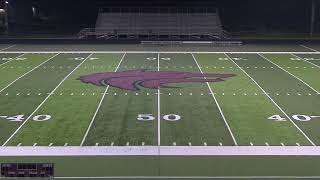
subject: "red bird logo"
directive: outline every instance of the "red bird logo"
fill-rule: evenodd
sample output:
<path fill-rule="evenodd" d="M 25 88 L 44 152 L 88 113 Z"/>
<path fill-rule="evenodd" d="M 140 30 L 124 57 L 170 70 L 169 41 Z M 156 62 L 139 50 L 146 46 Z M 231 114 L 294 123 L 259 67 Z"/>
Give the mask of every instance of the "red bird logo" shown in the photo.
<path fill-rule="evenodd" d="M 78 80 L 84 83 L 89 83 L 98 86 L 110 86 L 126 90 L 135 91 L 140 90 L 139 86 L 146 88 L 152 89 L 156 89 L 166 87 L 171 87 L 167 84 L 180 83 L 187 83 L 194 82 L 192 83 L 207 82 L 220 82 L 224 81 L 224 79 L 236 76 L 235 74 L 207 74 L 186 72 L 164 71 L 156 71 L 136 70 L 131 71 L 115 72 L 98 73 L 79 77 Z"/>

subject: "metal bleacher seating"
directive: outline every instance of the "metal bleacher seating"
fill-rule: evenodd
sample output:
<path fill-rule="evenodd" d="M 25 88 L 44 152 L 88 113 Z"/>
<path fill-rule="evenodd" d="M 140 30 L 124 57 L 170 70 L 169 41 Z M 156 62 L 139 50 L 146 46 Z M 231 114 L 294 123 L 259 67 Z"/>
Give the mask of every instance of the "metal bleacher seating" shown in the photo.
<path fill-rule="evenodd" d="M 119 11 L 117 12 L 100 10 L 96 23 L 96 27 L 83 29 L 78 35 L 78 38 L 84 38 L 93 37 L 99 39 L 130 39 L 153 40 L 158 40 L 162 39 L 169 40 L 178 40 L 182 39 L 186 40 L 209 39 L 221 39 L 225 38 L 226 34 L 221 25 L 219 14 L 217 8 L 212 11 L 198 12 L 123 12 Z"/>

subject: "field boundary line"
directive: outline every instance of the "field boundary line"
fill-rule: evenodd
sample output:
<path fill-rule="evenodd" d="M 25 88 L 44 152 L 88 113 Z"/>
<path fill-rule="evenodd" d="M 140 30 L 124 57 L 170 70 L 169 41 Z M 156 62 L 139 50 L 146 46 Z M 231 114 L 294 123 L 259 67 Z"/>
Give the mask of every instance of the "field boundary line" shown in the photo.
<path fill-rule="evenodd" d="M 290 54 L 298 58 L 303 60 L 303 61 L 308 63 L 316 67 L 320 68 L 320 66 L 309 61 L 308 61 L 303 58 L 302 58 L 299 56 L 293 53 Z"/>
<path fill-rule="evenodd" d="M 89 177 L 91 176 L 83 177 L 65 177 L 59 176 L 57 177 L 52 177 L 55 179 L 319 179 L 320 177 L 320 176 L 97 176 Z"/>
<path fill-rule="evenodd" d="M 161 144 L 161 121 L 160 123 L 161 119 L 161 112 L 160 105 L 161 107 L 160 96 L 160 87 L 158 87 L 157 94 L 158 92 L 157 99 L 157 127 L 158 125 L 157 129 L 157 133 L 158 137 L 157 138 L 157 145 L 160 146 Z M 158 73 L 160 70 L 160 53 L 158 53 L 157 60 L 158 67 L 157 68 Z"/>
<path fill-rule="evenodd" d="M 15 46 L 17 45 L 14 44 L 12 45 L 7 47 L 0 50 L 2 52 Z"/>
<path fill-rule="evenodd" d="M 80 144 L 80 146 L 84 146 L 83 145 L 90 131 L 96 117 L 104 100 L 110 86 L 108 85 L 105 90 L 99 103 L 95 112 L 87 129 L 85 135 L 84 135 Z M 120 60 L 120 63 L 119 61 L 117 68 L 116 66 L 115 73 L 118 70 L 122 62 L 126 55 L 126 53 L 124 53 Z"/>
<path fill-rule="evenodd" d="M 72 157 L 79 156 L 79 157 L 86 156 L 320 156 L 320 146 L 158 146 L 153 146 L 19 146 L 21 147 L 13 146 L 0 147 L 0 157 L 4 156 L 7 157 L 18 157 L 27 156 L 31 157 L 35 156 L 40 157 L 47 157 L 68 156 Z"/>
<path fill-rule="evenodd" d="M 229 132 L 235 145 L 238 146 L 238 144 L 230 127 L 228 123 L 220 106 L 215 96 L 209 83 L 210 82 L 206 82 L 206 83 L 214 101 L 217 106 L 221 116 L 223 118 L 225 125 L 226 125 Z M 200 71 L 202 75 L 204 74 L 194 55 L 195 54 L 191 53 L 192 57 Z M 205 76 L 204 79 L 207 79 Z"/>
<path fill-rule="evenodd" d="M 68 79 L 69 76 L 75 71 L 88 59 L 94 54 L 92 52 L 87 58 L 80 63 L 65 77 L 51 92 L 42 102 L 26 119 L 16 130 L 4 143 L 2 146 L 4 146 L 17 134 L 20 130 L 29 120 L 42 106 L 51 96 L 63 83 L 66 79 Z"/>
<path fill-rule="evenodd" d="M 318 52 L 318 51 L 314 49 L 307 46 L 301 44 L 300 46 L 306 49 L 316 52 Z"/>
<path fill-rule="evenodd" d="M 8 63 L 18 59 L 19 58 L 25 55 L 26 55 L 26 53 L 22 53 L 24 54 L 19 55 L 11 60 L 8 61 L 4 63 L 0 64 L 0 67 Z"/>
<path fill-rule="evenodd" d="M 240 67 L 226 52 L 225 55 L 230 60 L 243 72 L 260 88 L 263 92 L 273 103 L 290 121 L 300 132 L 313 146 L 317 146 L 315 144 L 306 134 L 291 118 L 282 108 L 278 105 L 264 89 L 245 71 L 242 67 Z"/>
<path fill-rule="evenodd" d="M 258 55 L 269 62 L 273 64 L 290 75 L 298 80 L 318 94 L 320 94 L 320 92 L 318 91 L 314 88 L 305 82 L 300 78 L 298 77 L 286 70 L 282 67 L 280 66 L 276 63 L 275 63 L 269 59 L 262 55 L 258 53 Z"/>
<path fill-rule="evenodd" d="M 33 53 L 42 54 L 51 53 L 49 54 L 56 53 L 64 54 L 77 53 L 92 53 L 96 54 L 103 53 L 120 53 L 118 54 L 127 53 L 139 53 L 139 54 L 143 53 L 147 54 L 148 53 L 153 54 L 157 53 L 176 54 L 186 54 L 190 53 L 207 54 L 222 54 L 226 53 L 233 54 L 255 54 L 259 53 L 264 54 L 290 54 L 294 53 L 301 54 L 320 54 L 320 52 L 319 51 L 315 52 L 311 52 L 307 51 L 306 52 L 296 51 L 274 51 L 276 52 L 268 51 L 246 51 L 248 52 L 240 51 L 229 51 L 231 52 L 225 51 L 177 51 L 132 51 L 128 50 L 130 51 L 11 51 L 1 52 L 0 50 L 0 54 L 3 53 L 28 53 L 32 54 Z"/>
<path fill-rule="evenodd" d="M 6 89 L 17 81 L 24 77 L 25 76 L 32 72 L 36 69 L 38 68 L 52 59 L 59 55 L 59 54 L 60 53 L 56 54 L 49 58 L 45 61 L 36 66 L 32 69 L 24 74 L 20 76 L 16 79 L 7 85 L 7 86 L 0 90 L 0 94 L 1 93 Z"/>

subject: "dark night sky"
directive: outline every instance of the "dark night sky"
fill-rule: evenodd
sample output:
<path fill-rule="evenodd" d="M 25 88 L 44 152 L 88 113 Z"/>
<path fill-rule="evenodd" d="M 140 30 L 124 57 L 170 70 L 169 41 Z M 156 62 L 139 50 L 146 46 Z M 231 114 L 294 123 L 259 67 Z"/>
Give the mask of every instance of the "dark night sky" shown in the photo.
<path fill-rule="evenodd" d="M 55 16 L 55 21 L 58 22 L 71 24 L 82 24 L 85 26 L 93 26 L 98 12 L 98 8 L 103 6 L 107 7 L 111 6 L 126 7 L 140 7 L 138 6 L 155 7 L 161 6 L 168 7 L 211 7 L 215 6 L 219 8 L 223 24 L 227 27 L 234 28 L 247 25 L 264 26 L 279 26 L 299 28 L 299 26 L 303 27 L 307 27 L 309 23 L 311 0 L 9 0 L 17 3 L 30 1 L 30 2 L 38 5 L 47 16 Z M 27 7 L 25 4 L 23 8 Z"/>

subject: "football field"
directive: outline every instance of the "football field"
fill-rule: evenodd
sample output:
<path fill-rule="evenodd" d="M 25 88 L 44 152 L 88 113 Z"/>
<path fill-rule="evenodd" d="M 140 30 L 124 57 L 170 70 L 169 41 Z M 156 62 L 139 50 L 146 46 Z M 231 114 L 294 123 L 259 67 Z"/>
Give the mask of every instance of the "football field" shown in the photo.
<path fill-rule="evenodd" d="M 273 147 L 287 148 L 294 147 L 306 148 L 320 145 L 320 52 L 308 49 L 293 51 L 288 48 L 283 51 L 158 51 L 125 51 L 59 50 L 46 48 L 42 51 L 38 50 L 22 49 L 7 46 L 0 53 L 0 144 L 5 147 L 13 147 L 26 148 L 25 155 L 30 155 L 27 150 L 33 151 L 43 147 L 47 149 L 63 147 L 61 155 L 73 155 L 67 148 L 90 147 L 90 153 L 94 153 L 92 148 L 107 147 L 112 149 L 107 154 L 123 156 L 127 154 L 142 155 L 149 153 L 160 156 L 159 147 L 167 148 L 163 154 L 179 156 L 188 155 L 243 155 Z M 204 148 L 217 147 L 238 147 L 244 149 L 225 152 L 213 150 L 208 152 Z"/>

